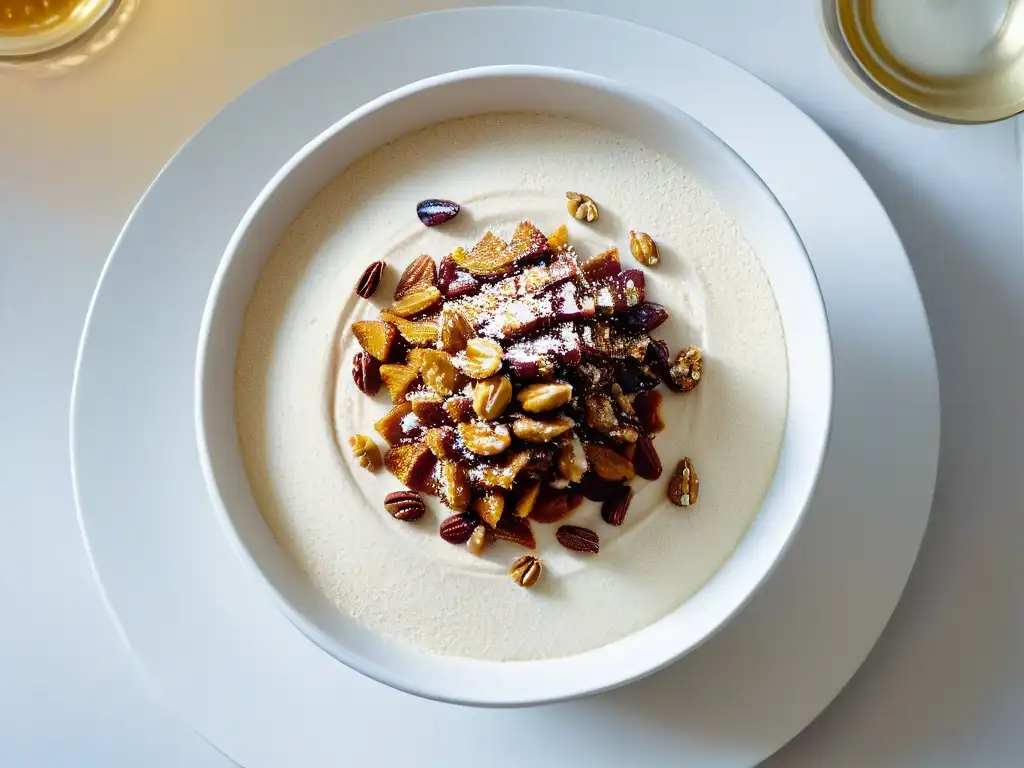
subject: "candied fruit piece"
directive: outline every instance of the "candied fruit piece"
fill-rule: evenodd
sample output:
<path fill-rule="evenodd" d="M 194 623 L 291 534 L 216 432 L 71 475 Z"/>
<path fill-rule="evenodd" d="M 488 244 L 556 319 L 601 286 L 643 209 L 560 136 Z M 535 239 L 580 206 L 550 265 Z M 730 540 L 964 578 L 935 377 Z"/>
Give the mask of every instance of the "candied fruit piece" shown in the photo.
<path fill-rule="evenodd" d="M 396 405 L 384 416 L 374 424 L 375 431 L 386 441 L 393 444 L 405 437 L 418 425 L 418 419 L 411 415 L 414 407 L 408 402 L 401 402 Z"/>
<path fill-rule="evenodd" d="M 439 336 L 439 329 L 437 324 L 429 321 L 410 321 L 386 311 L 381 313 L 381 319 L 396 326 L 400 335 L 412 346 L 427 346 L 432 347 L 436 342 Z"/>
<path fill-rule="evenodd" d="M 498 493 L 488 493 L 480 496 L 474 500 L 473 505 L 474 510 L 485 523 L 492 529 L 497 526 L 503 515 L 505 503 L 504 497 Z"/>
<path fill-rule="evenodd" d="M 358 321 L 352 324 L 352 331 L 362 348 L 373 357 L 382 362 L 387 362 L 398 333 L 396 326 L 387 322 L 377 321 Z"/>
<path fill-rule="evenodd" d="M 465 269 L 475 276 L 493 277 L 503 275 L 509 271 L 515 259 L 514 255 L 509 248 L 508 244 L 492 232 L 488 231 L 474 247 L 468 252 L 461 248 L 456 248 L 451 255 L 451 259 L 459 266 Z"/>
<path fill-rule="evenodd" d="M 660 414 L 662 395 L 654 389 L 639 392 L 633 402 L 633 407 L 641 428 L 645 433 L 650 435 L 655 434 L 663 430 L 665 426 Z"/>
<path fill-rule="evenodd" d="M 538 260 L 552 254 L 552 248 L 548 243 L 548 239 L 538 228 L 528 221 L 522 221 L 517 228 L 508 247 L 509 254 L 516 265 Z"/>
<path fill-rule="evenodd" d="M 450 299 L 476 292 L 481 284 L 468 271 L 461 269 L 451 257 L 447 256 L 442 260 L 439 270 L 437 286 L 446 299 Z"/>
<path fill-rule="evenodd" d="M 445 505 L 454 511 L 459 512 L 464 511 L 470 503 L 471 491 L 467 469 L 451 461 L 440 461 L 434 482 L 438 490 L 438 496 Z"/>
<path fill-rule="evenodd" d="M 567 226 L 563 224 L 554 230 L 547 238 L 547 242 L 549 247 L 554 250 L 565 249 L 569 244 L 569 235 Z"/>
<path fill-rule="evenodd" d="M 468 396 L 457 396 L 446 399 L 444 403 L 444 410 L 452 421 L 456 423 L 462 423 L 470 421 L 475 418 L 475 413 L 473 405 L 473 399 Z"/>
<path fill-rule="evenodd" d="M 525 487 L 518 497 L 515 506 L 515 514 L 517 517 L 524 518 L 529 516 L 533 509 L 539 496 L 541 489 L 541 481 L 537 480 Z"/>
<path fill-rule="evenodd" d="M 459 423 L 458 429 L 461 440 L 471 452 L 480 456 L 493 456 L 501 453 L 507 449 L 511 443 L 511 437 L 508 427 L 504 425 L 479 422 Z"/>
<path fill-rule="evenodd" d="M 426 391 L 421 391 L 408 394 L 407 399 L 411 406 L 412 411 L 418 419 L 421 425 L 428 428 L 433 427 L 447 425 L 450 420 L 444 408 L 444 399 L 432 392 Z"/>
<path fill-rule="evenodd" d="M 381 378 L 388 390 L 393 403 L 397 404 L 402 401 L 419 375 L 417 369 L 409 365 L 393 364 L 386 364 L 381 366 L 380 371 Z"/>
<path fill-rule="evenodd" d="M 474 484 L 484 488 L 496 488 L 511 490 L 519 474 L 528 466 L 532 459 L 531 451 L 524 450 L 522 451 L 513 451 L 503 456 L 501 462 L 482 464 L 474 468 L 473 475 Z"/>
<path fill-rule="evenodd" d="M 513 515 L 503 515 L 496 526 L 490 532 L 495 539 L 502 540 L 518 545 L 531 550 L 536 548 L 536 540 L 531 525 L 529 521 Z"/>
<path fill-rule="evenodd" d="M 640 304 L 645 299 L 645 280 L 644 273 L 637 269 L 629 269 L 617 274 L 602 281 L 594 287 L 597 314 L 606 315 L 625 311 Z"/>
<path fill-rule="evenodd" d="M 588 280 L 595 281 L 611 277 L 621 272 L 621 264 L 618 249 L 614 246 L 589 258 L 581 264 L 581 270 Z"/>
<path fill-rule="evenodd" d="M 411 442 L 391 446 L 384 457 L 384 463 L 387 468 L 396 478 L 410 489 L 423 491 L 427 490 L 431 474 L 437 460 L 424 442 Z"/>
<path fill-rule="evenodd" d="M 462 455 L 457 446 L 458 439 L 456 430 L 451 427 L 436 427 L 427 430 L 423 438 L 431 452 L 439 459 L 450 461 L 462 461 Z"/>
<path fill-rule="evenodd" d="M 582 504 L 584 498 L 581 494 L 564 490 L 549 488 L 542 489 L 540 496 L 530 514 L 530 519 L 542 523 L 551 523 L 556 522 L 564 518 Z"/>

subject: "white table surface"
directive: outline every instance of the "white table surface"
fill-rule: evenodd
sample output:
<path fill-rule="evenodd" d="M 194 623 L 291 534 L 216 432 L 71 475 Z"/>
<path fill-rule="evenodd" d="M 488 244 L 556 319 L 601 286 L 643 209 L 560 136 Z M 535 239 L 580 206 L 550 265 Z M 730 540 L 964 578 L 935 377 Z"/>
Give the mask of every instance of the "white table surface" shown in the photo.
<path fill-rule="evenodd" d="M 228 766 L 233 764 L 165 708 L 145 683 L 105 612 L 88 566 L 77 527 L 68 466 L 67 414 L 75 353 L 86 308 L 106 254 L 136 200 L 175 149 L 225 102 L 269 72 L 316 46 L 352 30 L 412 12 L 467 3 L 414 0 L 146 0 L 117 45 L 72 75 L 44 80 L 0 72 L 0 649 L 0 766 Z M 1014 122 L 971 128 L 930 126 L 904 120 L 867 99 L 834 65 L 819 32 L 813 0 L 564 0 L 547 4 L 620 16 L 678 34 L 733 60 L 772 84 L 816 119 L 856 162 L 891 214 L 913 260 L 935 335 L 943 395 L 943 447 L 936 504 L 917 567 L 892 622 L 859 674 L 824 715 L 767 764 L 775 766 L 1011 766 L 1024 764 L 1024 561 L 1017 552 L 1024 533 L 1019 477 L 1024 449 L 1024 233 L 1021 170 Z"/>

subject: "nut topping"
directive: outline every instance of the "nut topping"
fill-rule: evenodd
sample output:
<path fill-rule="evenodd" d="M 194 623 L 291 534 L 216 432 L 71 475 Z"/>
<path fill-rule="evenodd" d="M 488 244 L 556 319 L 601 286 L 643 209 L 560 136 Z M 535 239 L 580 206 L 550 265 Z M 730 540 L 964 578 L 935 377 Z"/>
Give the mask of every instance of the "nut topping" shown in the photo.
<path fill-rule="evenodd" d="M 498 525 L 504 511 L 505 503 L 504 497 L 498 493 L 487 493 L 477 498 L 474 502 L 474 510 L 485 523 L 492 528 Z"/>
<path fill-rule="evenodd" d="M 352 364 L 352 376 L 357 388 L 365 394 L 372 397 L 378 392 L 381 384 L 380 369 L 380 362 L 362 350 L 354 356 Z"/>
<path fill-rule="evenodd" d="M 551 410 L 568 403 L 572 396 L 573 389 L 570 384 L 563 382 L 529 384 L 521 390 L 517 396 L 524 411 L 535 413 Z"/>
<path fill-rule="evenodd" d="M 440 339 L 442 347 L 451 354 L 457 353 L 466 348 L 469 339 L 473 338 L 475 332 L 472 325 L 464 313 L 458 309 L 446 307 L 441 313 L 440 324 Z"/>
<path fill-rule="evenodd" d="M 518 585 L 524 588 L 530 588 L 534 586 L 542 575 L 543 567 L 542 563 L 537 557 L 530 555 L 524 555 L 517 559 L 512 565 L 508 573 Z"/>
<path fill-rule="evenodd" d="M 631 461 L 610 448 L 597 444 L 586 444 L 585 449 L 587 458 L 595 472 L 603 479 L 612 481 L 625 480 L 632 480 L 635 474 Z"/>
<path fill-rule="evenodd" d="M 427 199 L 419 202 L 416 207 L 417 216 L 426 227 L 433 227 L 442 224 L 454 218 L 460 211 L 460 206 L 453 201 L 441 199 Z"/>
<path fill-rule="evenodd" d="M 379 321 L 359 321 L 352 324 L 352 331 L 362 348 L 370 355 L 381 362 L 387 362 L 394 342 L 398 335 L 397 328 L 392 324 Z"/>
<path fill-rule="evenodd" d="M 426 350 L 420 370 L 420 375 L 424 382 L 433 392 L 442 397 L 448 397 L 452 395 L 455 382 L 456 371 L 447 353 L 439 350 Z"/>
<path fill-rule="evenodd" d="M 620 526 L 623 522 L 633 497 L 633 490 L 627 485 L 620 485 L 612 491 L 608 498 L 602 503 L 601 512 L 602 519 L 611 526 Z"/>
<path fill-rule="evenodd" d="M 350 437 L 348 440 L 353 456 L 359 459 L 360 466 L 365 468 L 372 472 L 378 471 L 382 463 L 382 459 L 380 451 L 373 439 L 365 435 L 358 434 Z"/>
<path fill-rule="evenodd" d="M 576 219 L 581 221 L 585 221 L 589 223 L 595 221 L 599 218 L 599 211 L 597 205 L 589 196 L 574 192 L 566 192 L 567 204 L 567 209 L 570 215 Z"/>
<path fill-rule="evenodd" d="M 486 534 L 487 528 L 483 525 L 478 525 L 473 531 L 470 537 L 466 543 L 467 550 L 472 554 L 479 556 L 482 554 L 486 544 Z"/>
<path fill-rule="evenodd" d="M 355 290 L 358 295 L 365 299 L 370 299 L 376 292 L 380 284 L 383 272 L 386 266 L 386 262 L 382 260 L 378 260 L 373 262 L 367 266 L 358 281 Z"/>
<path fill-rule="evenodd" d="M 501 345 L 492 339 L 484 338 L 474 338 L 467 341 L 461 367 L 465 374 L 475 379 L 485 379 L 497 373 L 501 366 L 503 357 L 503 351 Z"/>
<path fill-rule="evenodd" d="M 555 536 L 557 540 L 562 546 L 571 551 L 582 554 L 599 554 L 599 536 L 591 530 L 580 526 L 570 525 L 563 525 L 557 529 Z"/>
<path fill-rule="evenodd" d="M 684 392 L 688 392 L 694 389 L 699 383 L 702 373 L 702 354 L 699 348 L 690 346 L 678 354 L 669 371 L 668 383 L 674 389 Z"/>
<path fill-rule="evenodd" d="M 589 465 L 583 446 L 578 437 L 574 437 L 570 440 L 563 441 L 559 446 L 558 467 L 560 476 L 570 483 L 577 483 L 581 481 Z"/>
<path fill-rule="evenodd" d="M 458 425 L 459 434 L 468 449 L 479 456 L 491 456 L 499 454 L 508 448 L 511 443 L 511 437 L 508 427 L 504 425 L 478 422 L 471 422 Z"/>
<path fill-rule="evenodd" d="M 693 505 L 697 501 L 699 489 L 699 479 L 690 458 L 685 456 L 678 464 L 669 482 L 667 493 L 669 500 L 674 504 L 681 507 L 687 507 Z"/>
<path fill-rule="evenodd" d="M 660 256 L 658 248 L 654 240 L 646 232 L 637 232 L 630 230 L 629 245 L 630 251 L 634 259 L 645 266 L 656 266 L 660 260 Z"/>
<path fill-rule="evenodd" d="M 419 494 L 412 491 L 396 491 L 386 495 L 384 502 L 385 509 L 396 519 L 404 521 L 413 521 L 422 517 L 426 509 L 425 505 Z"/>
<path fill-rule="evenodd" d="M 399 301 L 414 292 L 436 286 L 437 282 L 437 270 L 435 262 L 428 254 L 419 256 L 408 265 L 403 272 L 394 291 L 394 300 Z"/>
<path fill-rule="evenodd" d="M 543 420 L 522 416 L 516 419 L 512 425 L 513 432 L 519 438 L 531 443 L 543 443 L 548 442 L 566 433 L 575 426 L 575 422 L 569 417 L 560 415 L 551 420 Z"/>
<path fill-rule="evenodd" d="M 476 383 L 473 392 L 473 409 L 481 419 L 493 420 L 502 414 L 509 404 L 512 396 L 512 384 L 508 378 L 501 376 L 493 376 Z"/>
<path fill-rule="evenodd" d="M 439 534 L 446 542 L 454 544 L 463 544 L 467 543 L 479 522 L 478 518 L 473 513 L 458 513 L 450 516 L 441 522 Z"/>

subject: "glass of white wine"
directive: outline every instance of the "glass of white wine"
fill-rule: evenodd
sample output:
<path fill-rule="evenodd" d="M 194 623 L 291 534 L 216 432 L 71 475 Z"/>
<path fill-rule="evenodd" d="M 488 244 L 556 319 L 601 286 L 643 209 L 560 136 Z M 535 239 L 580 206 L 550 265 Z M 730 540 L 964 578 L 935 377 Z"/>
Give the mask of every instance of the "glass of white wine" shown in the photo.
<path fill-rule="evenodd" d="M 0 60 L 10 62 L 36 60 L 69 48 L 98 30 L 115 16 L 121 4 L 120 0 L 0 0 Z"/>

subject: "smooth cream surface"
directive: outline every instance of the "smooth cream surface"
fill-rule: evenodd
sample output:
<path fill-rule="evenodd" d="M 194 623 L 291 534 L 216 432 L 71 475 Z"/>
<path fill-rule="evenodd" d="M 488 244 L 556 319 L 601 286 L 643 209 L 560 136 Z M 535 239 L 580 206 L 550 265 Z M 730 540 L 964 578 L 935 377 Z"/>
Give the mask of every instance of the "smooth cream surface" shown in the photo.
<path fill-rule="evenodd" d="M 236 412 L 243 455 L 255 499 L 278 541 L 338 609 L 376 630 L 436 653 L 499 660 L 537 659 L 569 655 L 612 642 L 660 619 L 699 589 L 727 559 L 757 512 L 775 471 L 787 412 L 788 366 L 781 322 L 769 284 L 750 245 L 719 203 L 672 160 L 624 135 L 562 118 L 528 114 L 482 116 L 445 122 L 403 137 L 360 159 L 319 194 L 277 245 L 259 280 L 247 313 L 236 369 Z M 705 373 L 699 388 L 683 396 L 663 388 L 666 429 L 655 442 L 666 472 L 658 482 L 634 481 L 635 496 L 624 525 L 615 529 L 600 520 L 598 505 L 588 502 L 564 522 L 590 527 L 601 536 L 601 553 L 590 559 L 570 554 L 554 541 L 555 526 L 534 525 L 546 575 L 533 590 L 518 589 L 507 576 L 508 565 L 524 551 L 502 541 L 479 558 L 438 538 L 437 529 L 447 510 L 431 498 L 427 516 L 412 524 L 392 520 L 381 505 L 385 494 L 402 486 L 385 470 L 370 475 L 347 453 L 346 437 L 357 432 L 375 436 L 372 423 L 390 408 L 385 389 L 371 400 L 356 389 L 349 370 L 358 346 L 348 328 L 354 320 L 373 318 L 389 301 L 400 270 L 421 252 L 440 258 L 491 229 L 506 238 L 523 218 L 548 231 L 565 222 L 581 258 L 617 244 L 627 265 L 629 229 L 648 231 L 660 245 L 662 264 L 647 271 L 647 299 L 668 306 L 672 319 L 653 333 L 675 350 L 692 343 L 705 350 Z M 690 456 L 700 477 L 700 501 L 689 509 L 674 508 L 664 497 L 668 474 L 684 455 Z M 458 218 L 439 228 L 425 229 L 415 216 L 416 201 L 430 197 L 452 198 L 464 206 Z M 585 192 L 600 203 L 601 218 L 590 226 L 568 219 L 565 190 Z M 352 288 L 367 263 L 381 257 L 390 264 L 373 301 L 356 298 Z"/>

